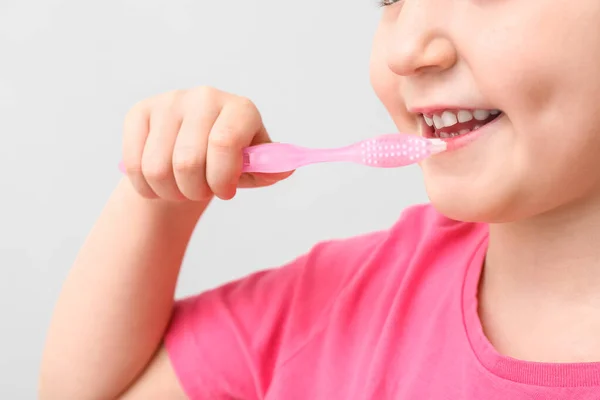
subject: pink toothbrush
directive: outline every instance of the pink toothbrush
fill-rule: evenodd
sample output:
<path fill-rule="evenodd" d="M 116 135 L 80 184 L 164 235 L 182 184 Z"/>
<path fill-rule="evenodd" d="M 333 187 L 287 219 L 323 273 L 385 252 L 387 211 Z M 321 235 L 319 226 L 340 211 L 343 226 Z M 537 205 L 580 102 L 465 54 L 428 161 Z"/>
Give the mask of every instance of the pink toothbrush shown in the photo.
<path fill-rule="evenodd" d="M 435 138 L 429 139 L 418 136 L 405 134 L 388 134 L 365 140 L 344 147 L 333 149 L 310 149 L 290 144 L 278 143 L 270 143 L 248 147 L 243 150 L 243 165 L 242 172 L 254 172 L 273 173 L 290 171 L 309 164 L 324 162 L 352 162 L 373 167 L 388 168 L 401 167 L 416 163 L 434 154 L 442 152 L 448 148 L 445 141 Z"/>
<path fill-rule="evenodd" d="M 379 168 L 390 168 L 406 166 L 419 162 L 430 156 L 447 150 L 447 143 L 441 139 L 433 138 L 428 139 L 419 136 L 404 134 L 388 134 L 361 141 L 345 147 L 330 149 L 311 149 L 284 143 L 271 143 L 252 146 L 243 149 L 243 163 L 242 172 L 252 172 L 273 173 L 290 171 L 309 164 L 324 162 L 351 162 Z M 118 165 L 121 171 L 126 172 L 122 162 Z"/>

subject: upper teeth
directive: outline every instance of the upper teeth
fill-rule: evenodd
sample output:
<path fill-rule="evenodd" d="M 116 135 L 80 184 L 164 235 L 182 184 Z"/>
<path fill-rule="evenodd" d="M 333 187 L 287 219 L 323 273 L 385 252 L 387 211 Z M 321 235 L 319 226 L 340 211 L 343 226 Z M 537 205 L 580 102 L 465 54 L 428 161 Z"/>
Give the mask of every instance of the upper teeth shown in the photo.
<path fill-rule="evenodd" d="M 449 111 L 444 111 L 441 115 L 435 114 L 431 118 L 424 114 L 423 117 L 428 126 L 435 126 L 436 129 L 440 129 L 453 126 L 458 123 L 462 123 L 470 121 L 474 119 L 481 121 L 485 120 L 491 116 L 489 115 L 496 115 L 501 112 L 498 110 L 476 110 L 472 112 L 467 110 L 460 110 L 456 113 Z"/>

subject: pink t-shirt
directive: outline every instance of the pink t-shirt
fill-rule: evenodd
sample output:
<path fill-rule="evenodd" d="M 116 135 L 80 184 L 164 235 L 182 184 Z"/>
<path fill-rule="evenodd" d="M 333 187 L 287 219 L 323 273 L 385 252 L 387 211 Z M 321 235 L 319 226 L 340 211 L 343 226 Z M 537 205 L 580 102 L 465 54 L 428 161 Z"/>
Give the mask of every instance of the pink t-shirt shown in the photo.
<path fill-rule="evenodd" d="M 230 400 L 339 400 L 439 400 L 581 400 L 600 399 L 600 363 L 560 364 L 526 362 L 499 355 L 484 335 L 477 312 L 477 288 L 487 246 L 488 232 L 486 225 L 452 221 L 440 215 L 429 204 L 409 208 L 391 229 L 353 238 L 319 243 L 308 253 L 280 268 L 260 272 L 199 295 L 178 302 L 166 338 L 166 346 L 176 373 L 190 399 Z"/>

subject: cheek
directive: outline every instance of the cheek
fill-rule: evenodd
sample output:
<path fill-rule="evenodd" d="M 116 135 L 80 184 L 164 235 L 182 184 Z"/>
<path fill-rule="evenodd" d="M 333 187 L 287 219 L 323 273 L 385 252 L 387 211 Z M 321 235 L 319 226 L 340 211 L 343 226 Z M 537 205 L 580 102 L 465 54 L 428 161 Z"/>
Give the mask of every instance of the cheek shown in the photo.
<path fill-rule="evenodd" d="M 600 63 L 600 2 L 581 2 L 581 6 L 570 6 L 563 0 L 557 0 L 555 5 L 549 5 L 543 10 L 524 7 L 521 13 L 510 17 L 498 15 L 498 21 L 506 21 L 493 30 L 481 29 L 481 33 L 464 52 L 477 86 L 494 105 L 506 112 L 512 128 L 503 134 L 508 135 L 505 148 L 495 149 L 513 162 L 515 184 L 518 179 L 527 183 L 531 189 L 527 195 L 536 195 L 534 189 L 541 183 L 531 184 L 534 175 L 546 176 L 544 192 L 581 183 L 581 178 L 573 179 L 576 173 L 582 173 L 591 165 L 600 148 L 600 73 L 597 67 Z M 585 173 L 589 182 L 598 180 L 600 173 L 592 174 L 588 169 Z M 462 37 L 460 43 L 466 43 L 466 37 Z"/>
<path fill-rule="evenodd" d="M 398 89 L 396 86 L 396 80 L 387 66 L 385 52 L 381 44 L 382 42 L 379 38 L 382 34 L 377 34 L 375 38 L 371 54 L 369 69 L 370 73 L 370 82 L 378 98 L 388 110 L 393 109 L 397 101 L 394 97 L 394 91 L 398 97 Z"/>
<path fill-rule="evenodd" d="M 390 70 L 387 63 L 385 52 L 381 46 L 376 38 L 371 55 L 370 64 L 370 82 L 376 95 L 392 119 L 398 130 L 409 133 L 414 131 L 418 128 L 415 121 L 407 111 L 405 102 L 401 95 L 401 79 Z"/>
<path fill-rule="evenodd" d="M 485 29 L 484 25 L 473 27 L 480 33 L 475 36 L 471 30 L 463 30 L 459 42 L 468 44 L 467 48 L 463 49 L 477 85 L 489 100 L 504 110 L 517 127 L 524 126 L 537 138 L 547 137 L 549 127 L 560 128 L 567 119 L 582 120 L 577 116 L 584 110 L 589 118 L 598 113 L 600 90 L 600 22 L 600 2 L 589 0 L 574 2 L 567 0 L 558 0 L 542 5 L 537 1 L 532 0 L 529 5 L 520 6 L 520 12 L 510 9 L 505 13 L 495 13 L 495 29 Z M 491 15 L 481 17 L 482 25 L 490 21 Z M 535 127 L 543 128 L 545 132 L 536 133 Z"/>

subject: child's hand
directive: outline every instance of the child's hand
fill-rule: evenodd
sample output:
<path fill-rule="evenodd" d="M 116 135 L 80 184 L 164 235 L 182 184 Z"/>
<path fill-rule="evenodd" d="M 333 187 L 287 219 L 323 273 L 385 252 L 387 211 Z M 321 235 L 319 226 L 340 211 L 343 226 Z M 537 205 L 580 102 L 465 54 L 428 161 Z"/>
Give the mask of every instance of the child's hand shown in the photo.
<path fill-rule="evenodd" d="M 242 164 L 242 148 L 271 141 L 263 124 L 261 116 L 255 105 L 248 99 L 207 87 L 200 87 L 191 90 L 175 91 L 144 100 L 133 107 L 126 117 L 124 127 L 123 160 L 129 178 L 136 190 L 145 198 L 158 198 L 174 200 L 208 201 L 214 194 L 222 199 L 232 199 L 238 187 L 253 187 L 270 185 L 289 176 L 292 172 L 280 174 L 241 174 Z"/>

